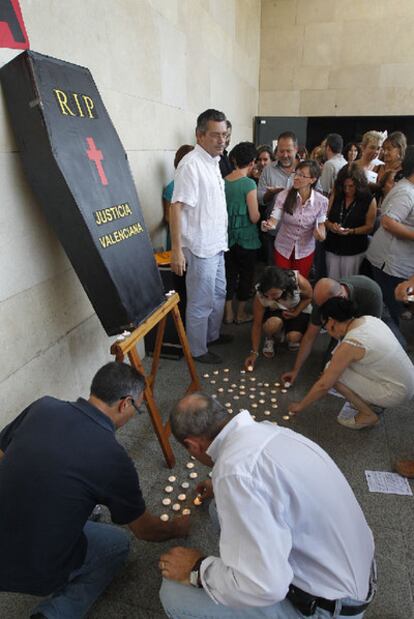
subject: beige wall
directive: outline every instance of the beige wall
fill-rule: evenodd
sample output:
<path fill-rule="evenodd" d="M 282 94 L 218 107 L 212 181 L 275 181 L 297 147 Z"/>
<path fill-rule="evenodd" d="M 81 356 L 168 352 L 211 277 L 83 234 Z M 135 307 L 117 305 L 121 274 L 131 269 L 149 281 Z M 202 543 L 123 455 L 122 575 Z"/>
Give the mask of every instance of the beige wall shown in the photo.
<path fill-rule="evenodd" d="M 141 201 L 147 226 L 156 245 L 163 243 L 161 189 L 172 177 L 174 152 L 180 144 L 193 141 L 195 118 L 206 107 L 223 109 L 234 124 L 234 140 L 252 138 L 252 118 L 257 112 L 258 96 L 260 26 L 260 0 L 71 0 L 20 0 L 22 10 L 32 49 L 88 67 L 92 73 L 115 126 L 126 149 Z M 4 101 L 0 96 L 0 320 L 1 336 L 0 359 L 0 428 L 27 404 L 44 393 L 66 398 L 86 394 L 93 371 L 109 358 L 109 345 L 113 338 L 107 338 L 79 282 L 27 185 L 4 107 Z M 0 64 L 10 58 L 11 52 L 1 49 Z"/>
<path fill-rule="evenodd" d="M 393 3 L 388 0 L 262 0 L 262 15 L 260 91 L 259 115 L 294 116 L 351 115 L 393 115 L 414 114 L 414 0 L 402 0 Z"/>

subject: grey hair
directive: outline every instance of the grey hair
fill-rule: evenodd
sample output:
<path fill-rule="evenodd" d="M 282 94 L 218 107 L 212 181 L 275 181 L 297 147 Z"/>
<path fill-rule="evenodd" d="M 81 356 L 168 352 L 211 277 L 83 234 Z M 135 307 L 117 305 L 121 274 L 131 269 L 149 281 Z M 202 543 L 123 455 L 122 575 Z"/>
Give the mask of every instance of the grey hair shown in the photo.
<path fill-rule="evenodd" d="M 202 113 L 198 116 L 197 120 L 196 133 L 205 133 L 208 128 L 208 121 L 222 122 L 226 122 L 226 117 L 224 113 L 220 111 L 213 109 L 207 109 Z"/>
<path fill-rule="evenodd" d="M 195 392 L 179 401 L 174 407 L 170 415 L 171 430 L 175 438 L 181 443 L 189 436 L 205 437 L 212 440 L 216 437 L 225 425 L 229 422 L 231 418 L 226 408 L 215 399 L 205 393 L 199 392 Z"/>

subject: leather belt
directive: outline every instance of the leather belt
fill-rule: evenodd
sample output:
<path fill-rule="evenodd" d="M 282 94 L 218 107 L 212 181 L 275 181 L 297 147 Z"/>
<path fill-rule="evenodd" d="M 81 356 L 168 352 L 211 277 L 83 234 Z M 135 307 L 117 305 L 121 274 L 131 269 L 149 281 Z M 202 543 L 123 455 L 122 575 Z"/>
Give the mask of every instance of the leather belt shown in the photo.
<path fill-rule="evenodd" d="M 335 611 L 336 601 L 314 596 L 293 585 L 290 585 L 287 597 L 292 604 L 296 608 L 305 616 L 312 616 L 318 607 L 329 612 L 333 615 Z M 360 614 L 368 607 L 370 602 L 367 602 L 356 606 L 346 605 L 341 606 L 340 616 L 354 616 Z"/>

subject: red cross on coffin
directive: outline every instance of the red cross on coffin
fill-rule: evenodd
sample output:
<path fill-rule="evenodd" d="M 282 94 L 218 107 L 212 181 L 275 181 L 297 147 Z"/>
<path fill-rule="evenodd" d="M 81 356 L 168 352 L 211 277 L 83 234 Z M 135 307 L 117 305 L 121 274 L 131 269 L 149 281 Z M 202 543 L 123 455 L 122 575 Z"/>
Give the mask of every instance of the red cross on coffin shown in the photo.
<path fill-rule="evenodd" d="M 87 137 L 86 139 L 89 149 L 86 151 L 89 159 L 95 163 L 101 182 L 104 186 L 108 185 L 108 181 L 104 171 L 103 166 L 101 162 L 104 158 L 101 150 L 97 149 L 93 137 Z"/>

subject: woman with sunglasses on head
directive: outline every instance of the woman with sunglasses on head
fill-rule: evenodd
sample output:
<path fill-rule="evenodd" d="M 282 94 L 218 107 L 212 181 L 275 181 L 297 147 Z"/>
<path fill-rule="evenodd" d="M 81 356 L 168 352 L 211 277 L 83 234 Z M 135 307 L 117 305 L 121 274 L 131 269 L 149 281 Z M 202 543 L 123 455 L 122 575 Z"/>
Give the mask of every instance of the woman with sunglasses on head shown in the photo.
<path fill-rule="evenodd" d="M 246 369 L 254 368 L 259 352 L 262 328 L 265 335 L 263 354 L 266 358 L 274 358 L 274 337 L 284 331 L 289 350 L 297 350 L 303 335 L 307 327 L 311 310 L 312 288 L 309 282 L 297 271 L 281 269 L 277 267 L 267 267 L 256 287 L 256 293 L 253 304 L 253 322 L 251 334 L 251 350 L 245 361 Z"/>
<path fill-rule="evenodd" d="M 330 389 L 335 388 L 351 405 L 356 411 L 355 416 L 345 418 L 338 416 L 338 423 L 354 430 L 358 430 L 375 426 L 379 420 L 372 407 L 395 407 L 414 396 L 414 366 L 393 333 L 381 319 L 371 316 L 356 317 L 353 303 L 347 299 L 335 297 L 330 299 L 320 307 L 320 311 L 323 325 L 330 335 L 340 342 L 335 349 L 331 360 L 327 365 L 323 373 L 300 403 L 291 403 L 288 410 L 297 414 L 327 394 Z"/>
<path fill-rule="evenodd" d="M 312 265 L 315 248 L 315 239 L 322 242 L 326 236 L 325 225 L 326 216 L 328 205 L 328 199 L 314 189 L 320 175 L 319 165 L 314 160 L 306 160 L 299 163 L 295 170 L 292 188 L 280 192 L 277 196 L 273 210 L 269 219 L 262 224 L 265 231 L 273 229 L 280 223 L 274 246 L 274 264 L 280 268 L 297 270 L 304 278 L 308 278 Z"/>

